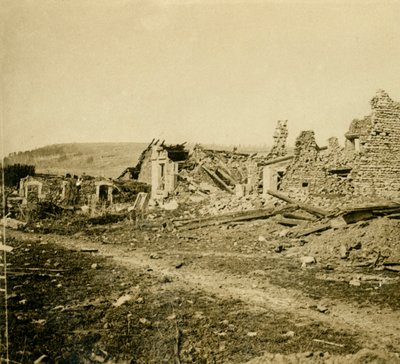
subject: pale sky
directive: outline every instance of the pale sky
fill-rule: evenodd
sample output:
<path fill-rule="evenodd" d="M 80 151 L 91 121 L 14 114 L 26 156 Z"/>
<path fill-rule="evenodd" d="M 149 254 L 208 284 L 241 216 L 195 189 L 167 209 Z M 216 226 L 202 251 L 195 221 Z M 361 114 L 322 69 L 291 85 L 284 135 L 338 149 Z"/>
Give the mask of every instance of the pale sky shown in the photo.
<path fill-rule="evenodd" d="M 330 1 L 216 1 L 50 0 L 0 0 L 2 100 L 3 148 L 6 153 L 57 143 L 72 142 L 146 142 L 156 137 L 171 142 L 195 142 L 231 144 L 270 144 L 277 119 L 288 119 L 289 139 L 291 144 L 302 130 L 314 129 L 321 146 L 331 136 L 338 136 L 341 142 L 351 120 L 370 113 L 369 101 L 378 89 L 385 89 L 393 99 L 400 100 L 400 2 L 379 1 Z"/>

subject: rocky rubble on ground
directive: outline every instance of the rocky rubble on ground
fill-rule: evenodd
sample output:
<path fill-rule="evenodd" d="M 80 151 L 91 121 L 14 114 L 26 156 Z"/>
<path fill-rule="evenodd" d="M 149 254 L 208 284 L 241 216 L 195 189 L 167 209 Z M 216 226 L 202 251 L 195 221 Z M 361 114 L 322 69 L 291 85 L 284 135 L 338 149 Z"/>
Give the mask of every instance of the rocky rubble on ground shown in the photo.
<path fill-rule="evenodd" d="M 351 354 L 342 356 L 336 355 L 331 355 L 327 352 L 325 353 L 321 352 L 317 353 L 309 352 L 285 355 L 283 354 L 265 354 L 264 356 L 250 360 L 245 364 L 356 364 L 375 363 L 396 364 L 400 362 L 400 356 L 383 350 L 375 350 L 363 349 L 355 354 Z"/>

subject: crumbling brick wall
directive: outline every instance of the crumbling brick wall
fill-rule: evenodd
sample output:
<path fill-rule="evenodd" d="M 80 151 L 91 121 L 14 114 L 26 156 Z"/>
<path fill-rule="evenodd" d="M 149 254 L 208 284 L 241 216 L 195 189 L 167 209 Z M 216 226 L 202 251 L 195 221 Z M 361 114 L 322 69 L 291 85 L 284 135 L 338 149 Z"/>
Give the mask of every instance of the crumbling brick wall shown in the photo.
<path fill-rule="evenodd" d="M 364 118 L 353 120 L 347 133 L 345 147 L 341 148 L 336 138 L 331 138 L 327 149 L 323 150 L 316 145 L 314 131 L 303 131 L 297 139 L 295 147 L 295 156 L 288 168 L 282 182 L 281 189 L 292 195 L 301 196 L 319 195 L 324 196 L 338 195 L 343 196 L 365 196 L 400 197 L 400 103 L 393 101 L 385 91 L 378 91 L 377 95 L 371 100 L 372 113 Z"/>
<path fill-rule="evenodd" d="M 300 135 L 296 140 L 294 153 L 294 157 L 291 164 L 288 167 L 282 182 L 281 187 L 282 190 L 295 195 L 299 196 L 308 194 L 323 182 L 325 175 L 321 168 L 321 157 L 319 153 L 319 149 L 315 139 L 314 131 L 302 131 Z"/>
<path fill-rule="evenodd" d="M 361 145 L 360 150 L 356 156 L 352 175 L 357 194 L 379 195 L 389 197 L 400 195 L 400 103 L 393 101 L 385 91 L 380 90 L 370 102 L 372 111 L 369 117 L 371 124 L 368 134 Z"/>
<path fill-rule="evenodd" d="M 354 189 L 351 180 L 348 176 L 351 170 L 349 157 L 344 153 L 344 149 L 340 147 L 337 138 L 330 138 L 328 148 L 319 148 L 315 140 L 315 136 L 314 131 L 303 131 L 297 139 L 295 146 L 294 157 L 287 169 L 281 184 L 281 190 L 287 192 L 289 195 L 300 198 L 304 198 L 308 196 L 314 196 L 335 197 L 352 194 Z"/>

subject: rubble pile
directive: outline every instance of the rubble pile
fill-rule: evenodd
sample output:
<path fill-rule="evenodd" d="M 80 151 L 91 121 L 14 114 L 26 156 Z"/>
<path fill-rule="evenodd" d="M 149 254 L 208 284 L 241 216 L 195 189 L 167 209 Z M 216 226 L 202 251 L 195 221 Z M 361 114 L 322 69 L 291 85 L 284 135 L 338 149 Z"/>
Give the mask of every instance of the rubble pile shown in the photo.
<path fill-rule="evenodd" d="M 209 204 L 203 207 L 199 210 L 200 215 L 217 215 L 222 213 L 231 212 L 239 212 L 248 211 L 264 207 L 265 203 L 260 197 L 256 195 L 239 196 L 228 196 L 225 194 L 218 194 L 210 197 Z"/>
<path fill-rule="evenodd" d="M 249 164 L 251 161 L 251 155 L 244 153 L 238 153 L 234 151 L 230 152 L 204 149 L 200 145 L 196 145 L 193 150 L 191 157 L 192 164 L 194 168 L 191 172 L 194 182 L 199 184 L 204 181 L 214 184 L 217 187 L 233 191 L 236 184 L 243 184 L 247 183 Z"/>

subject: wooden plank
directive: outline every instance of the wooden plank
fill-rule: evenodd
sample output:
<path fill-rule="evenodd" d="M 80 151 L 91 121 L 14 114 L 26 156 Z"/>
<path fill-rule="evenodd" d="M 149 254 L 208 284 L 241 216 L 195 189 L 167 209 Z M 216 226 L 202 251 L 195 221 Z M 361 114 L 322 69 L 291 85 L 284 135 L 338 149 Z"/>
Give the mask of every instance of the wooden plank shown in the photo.
<path fill-rule="evenodd" d="M 264 166 L 266 166 L 274 164 L 285 161 L 290 160 L 294 158 L 294 155 L 289 155 L 281 157 L 280 157 L 269 160 L 261 164 Z"/>
<path fill-rule="evenodd" d="M 375 215 L 379 215 L 379 216 L 391 214 L 396 214 L 400 213 L 400 207 L 394 207 L 396 208 L 391 207 L 393 208 L 381 209 L 376 209 L 372 210 L 372 213 Z"/>
<path fill-rule="evenodd" d="M 301 237 L 309 235 L 314 233 L 321 232 L 327 230 L 331 228 L 331 224 L 329 223 L 325 223 L 327 224 L 322 224 L 309 228 L 302 230 L 296 233 L 296 237 Z"/>
<path fill-rule="evenodd" d="M 387 261 L 389 262 L 383 262 L 382 264 L 385 266 L 400 266 L 400 262 L 393 262 Z"/>
<path fill-rule="evenodd" d="M 267 190 L 267 193 L 274 197 L 275 197 L 291 204 L 295 204 L 296 205 L 301 209 L 319 217 L 323 217 L 330 216 L 331 212 L 312 206 L 308 204 L 301 203 L 294 200 L 283 194 L 276 192 L 278 191 Z"/>
<path fill-rule="evenodd" d="M 400 266 L 384 266 L 384 269 L 387 270 L 395 272 L 400 272 Z"/>
<path fill-rule="evenodd" d="M 285 208 L 258 210 L 260 211 L 242 214 L 238 216 L 224 218 L 222 219 L 214 217 L 205 221 L 201 221 L 197 223 L 185 225 L 179 228 L 181 230 L 191 230 L 204 227 L 211 226 L 215 226 L 228 223 L 248 221 L 260 219 L 264 219 L 280 214 L 289 207 L 283 207 Z"/>
<path fill-rule="evenodd" d="M 305 220 L 291 219 L 283 217 L 280 217 L 275 220 L 277 223 L 286 226 L 297 226 L 306 222 Z"/>
<path fill-rule="evenodd" d="M 235 186 L 237 183 L 230 174 L 226 172 L 223 168 L 219 167 L 218 166 L 215 173 L 225 179 L 233 186 Z"/>
<path fill-rule="evenodd" d="M 378 211 L 382 211 L 394 209 L 394 210 L 399 209 L 400 209 L 400 204 L 399 204 L 395 202 L 390 202 L 392 203 L 384 204 L 374 204 L 359 206 L 348 208 L 344 210 L 345 212 L 360 211 L 374 211 L 372 210 Z"/>
<path fill-rule="evenodd" d="M 392 214 L 386 215 L 386 218 L 393 219 L 400 219 L 400 213 L 395 213 L 397 214 Z"/>
<path fill-rule="evenodd" d="M 202 169 L 219 185 L 226 191 L 232 194 L 234 193 L 232 189 L 220 178 L 212 171 L 203 165 L 201 165 Z"/>
<path fill-rule="evenodd" d="M 396 203 L 389 203 L 385 205 L 379 204 L 354 207 L 349 209 L 344 210 L 341 216 L 344 221 L 348 224 L 356 223 L 357 222 L 371 219 L 377 216 L 394 215 L 393 219 L 398 217 L 396 215 L 400 213 L 400 205 Z"/>
<path fill-rule="evenodd" d="M 313 216 L 306 216 L 302 214 L 294 212 L 290 213 L 286 213 L 282 215 L 285 217 L 291 219 L 295 219 L 307 221 L 315 221 L 315 217 Z"/>
<path fill-rule="evenodd" d="M 332 342 L 319 339 L 313 339 L 314 342 L 330 345 L 338 347 L 344 347 L 345 345 Z"/>
<path fill-rule="evenodd" d="M 211 215 L 194 218 L 184 218 L 174 219 L 170 220 L 175 224 L 182 224 L 197 223 L 205 221 L 213 221 L 239 217 L 240 216 L 247 216 L 253 214 L 263 213 L 267 210 L 273 210 L 269 209 L 262 208 L 264 209 L 256 209 L 244 211 L 235 212 L 231 212 L 217 215 Z M 287 205 L 278 209 L 283 213 L 295 210 L 298 206 L 291 205 Z"/>
<path fill-rule="evenodd" d="M 355 223 L 361 221 L 372 219 L 375 215 L 369 210 L 357 210 L 353 211 L 347 212 L 342 215 L 342 217 L 347 224 L 350 224 Z"/>

